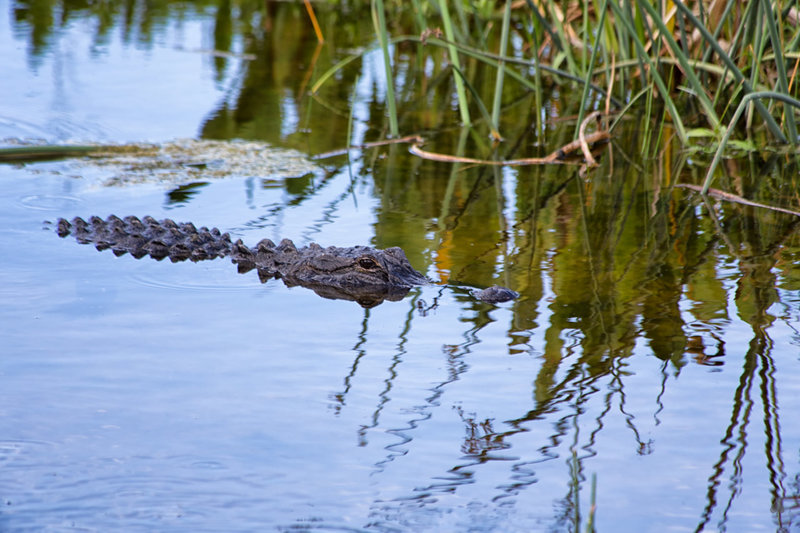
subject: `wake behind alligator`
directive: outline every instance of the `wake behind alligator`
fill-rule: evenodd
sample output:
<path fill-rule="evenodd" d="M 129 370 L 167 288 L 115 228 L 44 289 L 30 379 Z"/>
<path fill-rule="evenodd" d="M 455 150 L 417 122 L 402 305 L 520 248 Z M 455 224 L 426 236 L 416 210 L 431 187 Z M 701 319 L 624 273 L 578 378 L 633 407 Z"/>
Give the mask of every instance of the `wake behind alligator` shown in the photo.
<path fill-rule="evenodd" d="M 263 239 L 255 247 L 249 248 L 241 240 L 233 241 L 228 233 L 222 233 L 216 228 L 197 227 L 191 223 L 178 223 L 170 219 L 158 220 L 148 216 L 141 219 L 131 216 L 122 218 L 112 215 L 105 220 L 95 216 L 86 221 L 78 217 L 70 221 L 62 218 L 56 222 L 56 231 L 60 237 L 74 236 L 80 244 L 94 244 L 99 251 L 110 249 L 117 256 L 129 254 L 138 259 L 147 256 L 160 260 L 167 258 L 174 262 L 189 260 L 195 262 L 229 256 L 241 274 L 255 269 L 262 283 L 274 278 L 281 279 L 288 287 L 303 286 L 326 298 L 356 301 L 364 307 L 374 307 L 385 300 L 396 301 L 402 299 L 412 287 L 431 283 L 428 279 L 411 266 L 403 250 L 397 246 L 382 250 L 364 246 L 322 248 L 318 243 L 297 249 L 291 240 L 284 239 L 277 245 L 269 239 Z M 519 294 L 504 287 L 493 286 L 474 293 L 477 298 L 489 303 L 498 303 L 515 299 Z"/>

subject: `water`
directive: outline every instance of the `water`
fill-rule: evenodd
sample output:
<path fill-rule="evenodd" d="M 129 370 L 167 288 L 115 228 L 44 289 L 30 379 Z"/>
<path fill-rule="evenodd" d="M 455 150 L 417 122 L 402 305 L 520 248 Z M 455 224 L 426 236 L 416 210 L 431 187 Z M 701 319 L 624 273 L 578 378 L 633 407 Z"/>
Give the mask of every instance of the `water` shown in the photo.
<path fill-rule="evenodd" d="M 800 517 L 800 365 L 798 223 L 787 215 L 725 203 L 706 208 L 684 190 L 668 191 L 673 174 L 690 182 L 699 171 L 676 155 L 655 163 L 627 159 L 625 133 L 621 139 L 601 156 L 601 168 L 580 181 L 572 166 L 502 170 L 458 167 L 413 159 L 402 146 L 352 152 L 352 176 L 343 157 L 324 160 L 313 174 L 298 178 L 259 176 L 213 179 L 182 188 L 158 182 L 109 187 L 99 184 L 115 171 L 62 161 L 0 167 L 0 340 L 0 531 L 251 531 L 255 530 L 428 531 L 584 531 L 596 482 L 596 526 L 599 531 L 797 530 Z M 56 142 L 166 142 L 183 137 L 255 139 L 316 154 L 346 145 L 347 104 L 354 70 L 323 88 L 324 104 L 303 96 L 306 75 L 326 68 L 345 53 L 371 41 L 368 12 L 319 12 L 329 43 L 312 66 L 315 42 L 301 5 L 275 4 L 266 12 L 244 1 L 228 16 L 216 3 L 139 5 L 108 15 L 66 5 L 35 13 L 0 0 L 3 78 L 0 82 L 0 136 Z M 43 221 L 109 213 L 146 215 L 218 227 L 251 244 L 262 238 L 293 238 L 297 244 L 403 246 L 414 266 L 442 283 L 413 289 L 404 300 L 367 308 L 237 272 L 228 260 L 175 264 L 103 253 L 58 237 Z M 758 200 L 791 207 L 792 164 L 745 161 L 729 163 L 729 172 Z M 378 59 L 371 56 L 360 69 L 356 140 L 372 140 L 383 126 Z M 506 284 L 523 294 L 517 302 L 493 306 L 472 299 L 467 288 Z M 435 115 L 409 109 L 408 133 L 424 130 L 420 122 L 439 116 L 443 127 L 455 123 L 458 113 L 446 108 Z M 441 133 L 425 149 L 455 154 L 459 140 Z M 192 50 L 211 48 L 256 55 L 216 57 Z M 506 114 L 525 115 L 529 102 L 521 99 Z M 45 11 L 52 15 L 51 32 L 43 32 Z"/>

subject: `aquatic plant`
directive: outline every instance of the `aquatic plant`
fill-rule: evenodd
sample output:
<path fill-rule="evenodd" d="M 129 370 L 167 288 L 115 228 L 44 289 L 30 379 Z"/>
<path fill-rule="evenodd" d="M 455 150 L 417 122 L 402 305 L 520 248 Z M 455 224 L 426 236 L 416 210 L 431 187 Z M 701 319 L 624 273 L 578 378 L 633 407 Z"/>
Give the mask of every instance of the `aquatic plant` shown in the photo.
<path fill-rule="evenodd" d="M 720 159 L 733 149 L 755 150 L 769 145 L 796 144 L 798 138 L 794 112 L 800 107 L 795 80 L 800 61 L 796 46 L 800 40 L 800 10 L 795 6 L 766 0 L 741 4 L 732 0 L 707 1 L 597 0 L 590 2 L 538 0 L 491 2 L 412 2 L 414 17 L 393 17 L 391 28 L 385 24 L 383 0 L 374 0 L 377 40 L 382 51 L 387 79 L 387 103 L 391 136 L 396 139 L 405 132 L 398 131 L 398 101 L 404 101 L 393 81 L 390 48 L 411 45 L 422 59 L 446 54 L 449 62 L 441 71 L 423 75 L 423 86 L 442 85 L 441 74 L 449 76 L 461 123 L 467 127 L 486 128 L 496 144 L 504 138 L 503 105 L 513 99 L 506 77 L 535 95 L 536 132 L 545 133 L 540 117 L 547 115 L 541 92 L 544 83 L 575 85 L 581 97 L 575 105 L 573 141 L 579 139 L 588 112 L 602 111 L 611 130 L 622 121 L 636 120 L 642 128 L 640 151 L 646 156 L 654 156 L 676 137 L 682 150 L 715 152 L 699 192 L 707 195 Z M 315 92 L 344 66 L 372 49 L 368 47 L 321 74 L 311 90 Z M 488 68 L 495 71 L 493 88 L 483 82 Z M 409 4 L 397 3 L 390 8 L 396 14 L 409 9 Z M 426 95 L 412 89 L 413 99 L 424 100 Z M 459 159 L 463 162 L 488 162 L 488 158 L 474 160 Z M 432 154 L 439 160 L 449 160 L 445 154 Z M 583 143 L 587 161 L 594 161 Z M 598 134 L 608 130 L 600 124 Z M 482 119 L 473 119 L 476 109 Z"/>
<path fill-rule="evenodd" d="M 575 132 L 585 113 L 599 108 L 621 120 L 643 102 L 646 115 L 643 127 L 657 137 L 669 129 L 687 149 L 698 144 L 723 151 L 738 130 L 758 143 L 795 143 L 798 135 L 792 108 L 800 106 L 794 81 L 800 59 L 795 47 L 800 40 L 799 9 L 773 1 L 742 3 L 731 1 L 696 2 L 639 0 L 632 2 L 613 0 L 569 3 L 527 0 L 501 3 L 432 2 L 423 6 L 414 1 L 414 35 L 403 18 L 393 18 L 393 26 L 375 25 L 388 72 L 392 72 L 387 46 L 414 43 L 422 54 L 436 54 L 437 48 L 446 51 L 461 123 L 472 124 L 471 109 L 492 108 L 490 126 L 498 132 L 507 76 L 532 91 L 540 91 L 543 77 L 577 84 L 582 89 Z M 476 75 L 480 63 L 497 70 L 494 87 L 483 89 Z M 755 111 L 742 125 L 737 123 L 736 109 L 749 101 Z M 392 124 L 397 124 L 394 89 L 390 83 L 387 99 Z M 318 79 L 315 90 L 346 64 L 342 61 Z M 751 94 L 767 92 L 779 95 L 768 102 Z M 652 147 L 650 136 L 644 136 L 643 147 Z M 376 2 L 375 9 L 380 13 L 384 2 Z M 407 4 L 400 3 L 392 8 L 396 12 Z"/>

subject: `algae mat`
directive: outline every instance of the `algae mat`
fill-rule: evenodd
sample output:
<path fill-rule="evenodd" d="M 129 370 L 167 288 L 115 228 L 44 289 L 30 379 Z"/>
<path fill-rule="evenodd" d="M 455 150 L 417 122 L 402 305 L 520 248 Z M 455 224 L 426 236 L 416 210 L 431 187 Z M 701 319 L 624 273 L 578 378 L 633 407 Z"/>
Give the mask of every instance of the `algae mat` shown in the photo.
<path fill-rule="evenodd" d="M 16 164 L 28 160 L 27 168 L 33 172 L 48 172 L 70 177 L 87 179 L 105 186 L 126 186 L 143 183 L 162 184 L 172 186 L 213 179 L 244 177 L 254 177 L 276 180 L 301 177 L 321 169 L 298 150 L 275 147 L 261 142 L 181 139 L 160 144 L 140 143 L 109 145 L 18 146 L 13 149 L 29 154 L 15 159 Z M 43 158 L 66 158 L 56 164 L 32 164 L 35 160 Z"/>

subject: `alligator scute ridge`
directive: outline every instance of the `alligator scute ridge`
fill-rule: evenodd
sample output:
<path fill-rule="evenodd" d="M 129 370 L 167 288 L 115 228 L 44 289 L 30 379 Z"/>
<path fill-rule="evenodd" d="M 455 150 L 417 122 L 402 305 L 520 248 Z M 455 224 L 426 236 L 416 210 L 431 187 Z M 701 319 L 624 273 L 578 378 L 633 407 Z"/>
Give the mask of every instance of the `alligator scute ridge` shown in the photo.
<path fill-rule="evenodd" d="M 372 307 L 386 300 L 395 301 L 402 299 L 412 287 L 431 283 L 428 279 L 411 266 L 403 250 L 397 246 L 381 250 L 365 246 L 339 247 L 323 247 L 314 243 L 298 249 L 290 239 L 284 239 L 277 245 L 269 239 L 263 239 L 254 247 L 248 247 L 240 240 L 233 241 L 228 233 L 222 233 L 217 228 L 197 227 L 191 223 L 178 223 L 170 219 L 158 220 L 148 215 L 140 219 L 134 216 L 121 218 L 112 215 L 104 219 L 93 215 L 87 221 L 77 216 L 70 221 L 60 218 L 55 225 L 57 234 L 62 238 L 71 235 L 81 244 L 94 244 L 99 251 L 110 249 L 117 256 L 129 254 L 138 259 L 148 256 L 160 260 L 168 257 L 173 262 L 189 260 L 194 262 L 229 256 L 241 274 L 256 269 L 260 280 L 264 282 L 277 277 L 288 286 L 303 286 L 326 298 L 353 300 L 365 307 Z M 518 293 L 503 287 L 494 286 L 472 293 L 478 298 L 489 303 L 505 302 L 518 297 Z"/>

